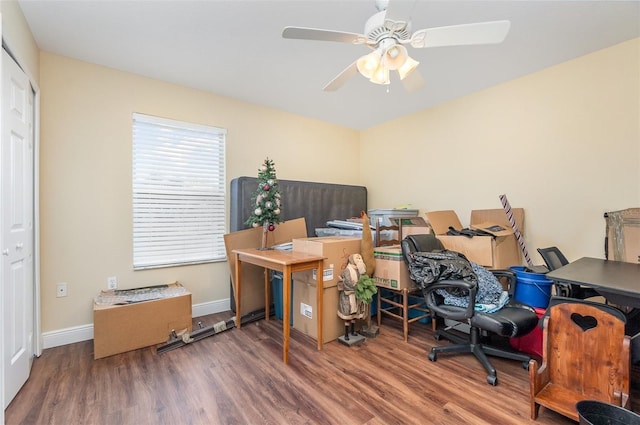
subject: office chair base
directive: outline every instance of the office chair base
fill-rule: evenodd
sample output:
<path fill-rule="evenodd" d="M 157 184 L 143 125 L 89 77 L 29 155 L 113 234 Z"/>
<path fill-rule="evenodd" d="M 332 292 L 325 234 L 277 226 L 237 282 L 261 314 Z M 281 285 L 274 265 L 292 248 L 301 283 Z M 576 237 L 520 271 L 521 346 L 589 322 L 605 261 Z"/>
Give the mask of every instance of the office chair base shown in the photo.
<path fill-rule="evenodd" d="M 493 386 L 497 385 L 497 374 L 496 370 L 490 362 L 487 355 L 489 355 L 514 360 L 520 360 L 524 369 L 528 370 L 529 364 L 531 357 L 525 354 L 510 351 L 479 343 L 479 329 L 475 328 L 471 328 L 470 337 L 470 341 L 460 342 L 460 338 L 447 333 L 440 333 L 436 334 L 436 339 L 444 337 L 455 343 L 453 345 L 433 347 L 428 357 L 430 361 L 436 361 L 438 354 L 449 354 L 468 353 L 473 354 L 485 369 L 487 373 L 487 383 Z"/>
<path fill-rule="evenodd" d="M 463 333 L 459 334 L 448 330 L 438 330 L 434 335 L 435 340 L 445 339 L 451 342 L 451 343 L 460 345 L 469 344 L 469 334 Z M 477 343 L 490 342 L 490 338 L 488 335 L 484 335 L 480 334 Z"/>

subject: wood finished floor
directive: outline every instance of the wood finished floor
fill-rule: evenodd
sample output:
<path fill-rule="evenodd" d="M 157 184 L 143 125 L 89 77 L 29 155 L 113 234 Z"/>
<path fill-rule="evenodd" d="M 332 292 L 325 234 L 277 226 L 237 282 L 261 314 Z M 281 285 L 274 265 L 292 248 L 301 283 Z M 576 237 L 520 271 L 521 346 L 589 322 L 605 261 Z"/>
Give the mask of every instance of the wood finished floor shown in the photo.
<path fill-rule="evenodd" d="M 379 336 L 357 347 L 347 347 L 335 341 L 324 345 L 323 351 L 316 351 L 315 341 L 294 329 L 291 334 L 289 366 L 282 363 L 282 322 L 276 319 L 254 322 L 237 329 L 232 329 L 164 354 L 157 354 L 154 346 L 94 361 L 92 340 L 48 349 L 34 361 L 31 377 L 5 411 L 5 424 L 104 424 L 108 425 L 185 424 L 368 424 L 476 424 L 480 425 L 539 424 L 576 424 L 570 420 L 543 408 L 537 421 L 530 421 L 529 386 L 528 373 L 519 362 L 492 358 L 500 379 L 496 388 L 487 384 L 484 370 L 472 355 L 440 356 L 436 363 L 427 360 L 427 353 L 434 344 L 448 344 L 434 340 L 430 325 L 411 324 L 408 344 L 403 341 L 401 323 L 388 317 L 383 323 Z M 206 326 L 230 318 L 231 312 L 197 318 Z"/>

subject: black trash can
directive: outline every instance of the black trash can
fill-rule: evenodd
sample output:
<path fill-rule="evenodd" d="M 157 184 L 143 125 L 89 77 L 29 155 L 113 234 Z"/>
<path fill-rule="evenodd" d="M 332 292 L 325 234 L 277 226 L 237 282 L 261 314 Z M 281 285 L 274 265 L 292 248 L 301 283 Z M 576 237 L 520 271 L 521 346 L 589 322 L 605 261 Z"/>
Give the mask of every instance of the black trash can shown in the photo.
<path fill-rule="evenodd" d="M 584 400 L 577 403 L 576 406 L 579 417 L 579 425 L 640 425 L 640 415 L 624 408 L 600 401 L 590 400 Z"/>

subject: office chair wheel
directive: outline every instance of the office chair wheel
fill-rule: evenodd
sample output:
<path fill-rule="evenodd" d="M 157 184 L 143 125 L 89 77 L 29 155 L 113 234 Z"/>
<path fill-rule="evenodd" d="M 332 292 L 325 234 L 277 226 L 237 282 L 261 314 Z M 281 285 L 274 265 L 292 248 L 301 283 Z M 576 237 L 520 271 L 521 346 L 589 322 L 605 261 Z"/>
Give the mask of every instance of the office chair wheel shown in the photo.
<path fill-rule="evenodd" d="M 438 333 L 435 333 L 437 334 L 434 334 L 434 338 L 437 342 L 438 341 L 443 337 Z"/>
<path fill-rule="evenodd" d="M 437 354 L 433 351 L 429 353 L 428 357 L 430 361 L 435 362 L 437 359 Z"/>
<path fill-rule="evenodd" d="M 525 361 L 522 362 L 522 367 L 526 370 L 528 371 L 529 369 L 529 362 Z"/>
<path fill-rule="evenodd" d="M 498 382 L 497 381 L 497 376 L 489 375 L 487 377 L 487 382 L 489 385 L 496 386 Z"/>

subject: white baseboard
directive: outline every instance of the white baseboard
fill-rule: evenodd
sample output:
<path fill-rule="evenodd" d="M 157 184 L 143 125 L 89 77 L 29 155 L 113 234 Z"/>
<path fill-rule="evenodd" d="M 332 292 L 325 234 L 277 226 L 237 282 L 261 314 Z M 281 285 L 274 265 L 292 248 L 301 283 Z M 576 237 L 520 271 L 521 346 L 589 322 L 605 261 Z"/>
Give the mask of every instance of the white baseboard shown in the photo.
<path fill-rule="evenodd" d="M 231 310 L 230 305 L 230 298 L 225 299 L 203 303 L 192 306 L 192 317 L 199 317 L 207 315 L 212 314 L 223 312 Z"/>
<path fill-rule="evenodd" d="M 50 348 L 93 339 L 93 324 L 89 324 L 52 331 L 42 333 L 43 349 Z"/>
<path fill-rule="evenodd" d="M 42 333 L 43 349 L 51 348 L 93 339 L 93 324 L 89 324 L 62 329 Z M 218 313 L 230 310 L 230 299 L 224 299 L 215 301 L 198 304 L 192 306 L 192 317 L 199 317 L 211 314 Z"/>

